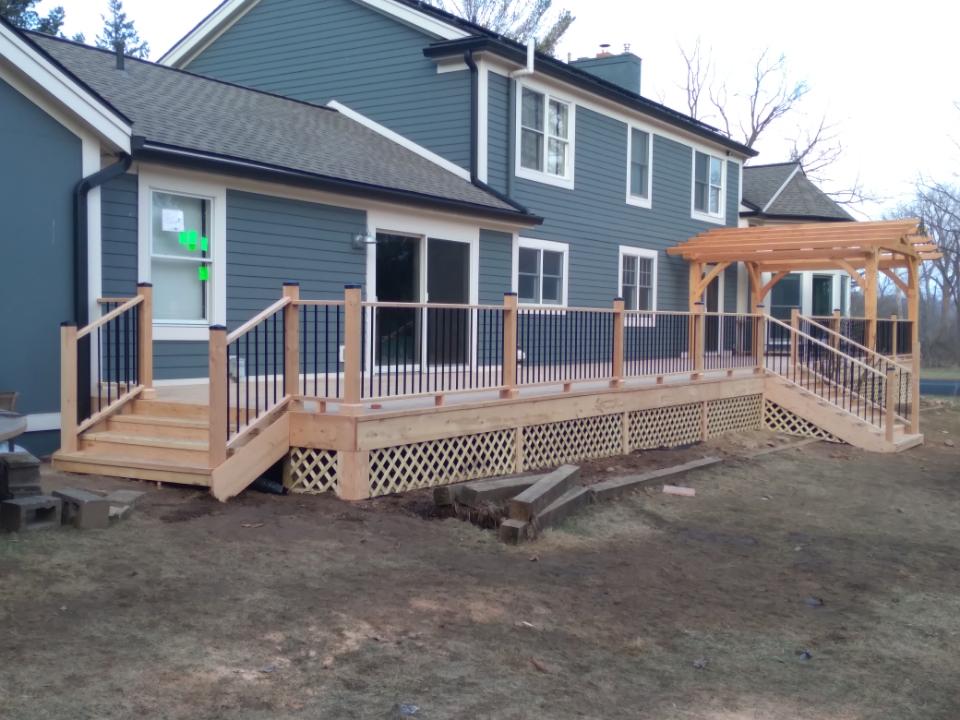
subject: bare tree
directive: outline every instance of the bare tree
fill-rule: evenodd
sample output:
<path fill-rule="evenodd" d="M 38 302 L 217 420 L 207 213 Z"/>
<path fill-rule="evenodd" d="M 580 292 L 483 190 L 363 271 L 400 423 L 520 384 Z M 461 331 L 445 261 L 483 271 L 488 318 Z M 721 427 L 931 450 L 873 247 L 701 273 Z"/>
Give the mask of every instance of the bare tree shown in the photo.
<path fill-rule="evenodd" d="M 712 62 L 708 56 L 705 60 L 699 36 L 694 46 L 688 51 L 681 45 L 679 49 L 687 67 L 685 90 L 689 116 L 700 119 L 700 101 L 705 89 L 709 84 L 711 76 Z"/>
<path fill-rule="evenodd" d="M 429 0 L 430 3 L 447 11 L 513 40 L 524 42 L 531 38 L 538 39 L 538 50 L 553 55 L 560 40 L 575 19 L 570 10 L 562 10 L 553 18 L 553 0 Z"/>

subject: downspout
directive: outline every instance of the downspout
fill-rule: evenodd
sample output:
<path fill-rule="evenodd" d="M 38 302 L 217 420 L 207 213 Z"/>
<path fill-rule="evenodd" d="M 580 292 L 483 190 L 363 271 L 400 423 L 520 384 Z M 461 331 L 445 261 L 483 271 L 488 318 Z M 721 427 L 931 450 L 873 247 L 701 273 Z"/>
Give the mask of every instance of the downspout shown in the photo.
<path fill-rule="evenodd" d="M 132 164 L 132 156 L 123 152 L 118 161 L 80 180 L 74 188 L 74 318 L 79 329 L 90 323 L 88 297 L 89 288 L 88 277 L 89 260 L 88 253 L 88 217 L 87 204 L 89 192 L 94 189 L 125 173 Z M 78 418 L 89 417 L 91 398 L 90 338 L 88 336 L 79 341 L 77 352 L 77 406 Z"/>
<path fill-rule="evenodd" d="M 490 186 L 485 182 L 479 179 L 478 172 L 479 159 L 478 154 L 479 119 L 479 68 L 473 56 L 473 49 L 465 51 L 464 60 L 471 74 L 471 128 L 470 151 L 470 179 L 471 183 L 496 197 L 502 201 L 525 212 L 529 211 L 519 204 L 508 195 Z M 507 178 L 509 184 L 512 171 L 508 168 Z"/>

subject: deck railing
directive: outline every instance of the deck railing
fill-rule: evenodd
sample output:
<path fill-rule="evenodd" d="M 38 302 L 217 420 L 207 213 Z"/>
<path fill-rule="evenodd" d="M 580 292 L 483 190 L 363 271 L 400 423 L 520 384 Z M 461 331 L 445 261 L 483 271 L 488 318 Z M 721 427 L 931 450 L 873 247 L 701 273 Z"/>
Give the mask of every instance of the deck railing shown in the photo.
<path fill-rule="evenodd" d="M 79 330 L 73 322 L 61 324 L 61 448 L 66 451 L 76 451 L 80 434 L 113 413 L 153 384 L 152 345 L 152 287 L 145 283 L 138 285 L 137 295 L 131 298 L 101 298 L 97 305 L 106 310 L 98 319 Z"/>

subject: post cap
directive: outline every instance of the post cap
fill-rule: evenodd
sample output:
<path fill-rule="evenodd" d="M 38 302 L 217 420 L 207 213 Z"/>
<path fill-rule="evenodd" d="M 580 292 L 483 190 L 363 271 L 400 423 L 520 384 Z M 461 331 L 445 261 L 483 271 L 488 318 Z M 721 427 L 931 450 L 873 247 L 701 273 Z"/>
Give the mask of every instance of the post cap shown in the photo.
<path fill-rule="evenodd" d="M 72 321 L 64 321 L 60 323 L 61 328 L 62 327 L 76 327 L 76 322 Z"/>
<path fill-rule="evenodd" d="M 226 326 L 224 325 L 219 324 L 209 325 L 209 330 L 212 331 L 226 331 Z"/>
<path fill-rule="evenodd" d="M 617 296 L 613 298 L 613 301 L 615 302 L 619 301 L 622 302 L 624 301 L 624 297 L 620 296 Z"/>
<path fill-rule="evenodd" d="M 515 292 L 504 292 L 504 297 L 513 297 L 517 296 L 517 293 Z"/>
<path fill-rule="evenodd" d="M 295 281 L 286 281 L 282 283 L 284 287 L 299 286 L 301 282 Z"/>
<path fill-rule="evenodd" d="M 150 282 L 138 282 L 136 287 L 145 287 L 143 288 L 149 287 L 153 287 L 153 284 Z"/>
<path fill-rule="evenodd" d="M 346 284 L 345 286 L 344 284 L 344 289 L 360 289 L 362 285 L 358 284 Z"/>

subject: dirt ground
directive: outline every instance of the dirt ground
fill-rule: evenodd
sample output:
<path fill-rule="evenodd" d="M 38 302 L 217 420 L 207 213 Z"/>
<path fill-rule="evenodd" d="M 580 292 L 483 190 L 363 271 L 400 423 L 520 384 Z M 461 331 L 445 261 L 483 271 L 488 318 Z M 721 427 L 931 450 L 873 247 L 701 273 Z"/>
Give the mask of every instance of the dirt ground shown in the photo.
<path fill-rule="evenodd" d="M 244 495 L 224 506 L 197 491 L 47 473 L 45 486 L 138 487 L 150 492 L 132 517 L 104 531 L 63 531 L 0 537 L 0 717 L 13 720 L 111 718 L 477 718 L 824 719 L 960 718 L 960 406 L 943 403 L 923 412 L 927 446 L 896 456 L 870 455 L 848 447 L 818 443 L 749 460 L 735 457 L 743 449 L 766 446 L 769 435 L 590 464 L 584 476 L 595 479 L 724 451 L 726 462 L 685 476 L 696 498 L 666 496 L 652 489 L 591 508 L 529 546 L 505 547 L 487 532 L 457 520 L 426 519 L 424 496 L 346 504 L 331 497 Z"/>

